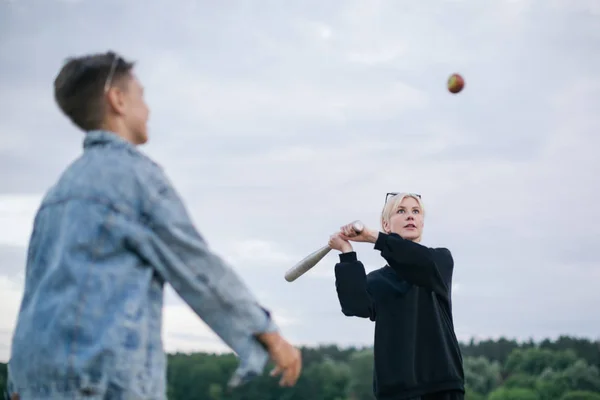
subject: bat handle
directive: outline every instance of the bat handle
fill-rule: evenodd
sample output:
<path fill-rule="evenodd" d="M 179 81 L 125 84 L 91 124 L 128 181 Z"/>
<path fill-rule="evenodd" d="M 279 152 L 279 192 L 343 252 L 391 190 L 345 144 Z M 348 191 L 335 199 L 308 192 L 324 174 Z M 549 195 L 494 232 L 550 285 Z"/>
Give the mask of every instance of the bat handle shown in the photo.
<path fill-rule="evenodd" d="M 364 229 L 364 225 L 361 221 L 357 220 L 352 223 L 353 230 L 358 234 L 362 233 Z"/>

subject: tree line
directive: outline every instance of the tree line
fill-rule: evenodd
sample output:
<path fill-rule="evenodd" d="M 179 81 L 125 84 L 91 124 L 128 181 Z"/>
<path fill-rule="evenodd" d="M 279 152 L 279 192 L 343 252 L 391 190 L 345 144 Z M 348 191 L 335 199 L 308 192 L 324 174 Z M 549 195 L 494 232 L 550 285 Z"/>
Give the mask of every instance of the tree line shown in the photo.
<path fill-rule="evenodd" d="M 476 341 L 461 344 L 467 391 L 466 400 L 600 400 L 600 341 L 563 336 L 555 340 L 519 342 L 507 339 Z M 340 348 L 334 345 L 302 348 L 304 368 L 303 374 L 294 388 L 279 388 L 276 379 L 268 377 L 269 367 L 264 375 L 243 387 L 228 392 L 226 383 L 238 364 L 234 354 L 180 353 L 168 354 L 168 400 L 373 400 L 372 386 L 373 353 L 371 348 Z M 6 378 L 6 364 L 0 364 L 0 389 L 4 390 Z"/>

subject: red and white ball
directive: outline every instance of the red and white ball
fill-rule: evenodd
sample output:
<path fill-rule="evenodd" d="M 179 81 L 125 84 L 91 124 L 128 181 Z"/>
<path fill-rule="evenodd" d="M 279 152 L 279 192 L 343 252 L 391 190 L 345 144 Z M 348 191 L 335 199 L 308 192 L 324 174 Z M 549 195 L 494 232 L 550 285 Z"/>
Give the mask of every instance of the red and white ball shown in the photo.
<path fill-rule="evenodd" d="M 453 73 L 449 78 L 447 84 L 449 92 L 456 94 L 463 90 L 465 83 L 463 78 L 460 74 L 456 73 Z"/>

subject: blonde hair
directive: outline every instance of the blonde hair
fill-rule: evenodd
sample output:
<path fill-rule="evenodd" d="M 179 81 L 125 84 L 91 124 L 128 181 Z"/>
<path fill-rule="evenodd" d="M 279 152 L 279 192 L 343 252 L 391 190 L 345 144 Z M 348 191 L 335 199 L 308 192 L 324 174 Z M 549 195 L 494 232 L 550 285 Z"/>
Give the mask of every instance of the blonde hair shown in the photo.
<path fill-rule="evenodd" d="M 421 199 L 417 194 L 411 193 L 398 193 L 398 194 L 391 196 L 386 202 L 382 211 L 381 216 L 381 228 L 385 231 L 384 223 L 389 222 L 392 215 L 399 207 L 403 200 L 408 197 L 416 199 L 424 218 L 425 214 L 425 208 L 423 203 Z"/>

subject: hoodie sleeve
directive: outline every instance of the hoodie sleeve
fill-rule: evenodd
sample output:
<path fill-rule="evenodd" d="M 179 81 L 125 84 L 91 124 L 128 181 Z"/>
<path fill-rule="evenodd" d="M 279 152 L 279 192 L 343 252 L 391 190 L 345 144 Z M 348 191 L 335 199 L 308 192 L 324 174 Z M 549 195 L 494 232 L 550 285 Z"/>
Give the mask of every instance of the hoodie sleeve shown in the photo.
<path fill-rule="evenodd" d="M 365 318 L 375 321 L 376 315 L 374 302 L 369 290 L 369 280 L 363 264 L 357 258 L 356 252 L 340 253 L 340 262 L 336 264 L 335 269 L 337 295 L 344 315 Z"/>
<path fill-rule="evenodd" d="M 387 234 L 380 232 L 375 244 L 375 249 L 379 250 L 382 256 L 400 277 L 413 284 L 428 288 L 440 295 L 449 298 L 449 290 L 450 282 L 448 278 L 451 278 L 453 267 L 453 259 L 449 250 L 444 248 L 438 249 L 432 249 L 411 241 L 402 238 L 396 234 Z"/>

